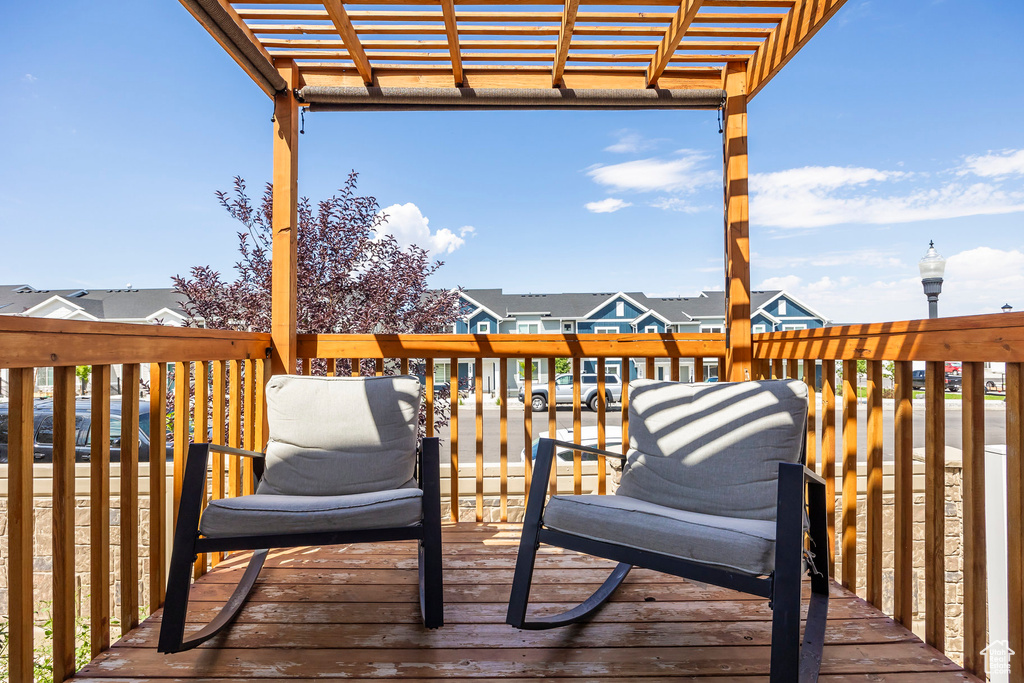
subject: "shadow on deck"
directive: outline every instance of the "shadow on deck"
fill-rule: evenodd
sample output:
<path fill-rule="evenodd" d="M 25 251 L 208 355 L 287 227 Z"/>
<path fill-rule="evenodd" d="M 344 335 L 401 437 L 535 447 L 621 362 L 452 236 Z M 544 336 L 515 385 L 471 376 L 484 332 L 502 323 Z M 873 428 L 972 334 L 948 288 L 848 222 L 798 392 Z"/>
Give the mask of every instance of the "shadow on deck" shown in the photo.
<path fill-rule="evenodd" d="M 445 527 L 445 628 L 425 631 L 419 623 L 415 545 L 411 542 L 280 551 L 271 555 L 248 605 L 227 632 L 196 650 L 167 657 L 155 651 L 161 615 L 160 611 L 90 663 L 74 680 L 113 679 L 270 679 L 353 678 L 364 679 L 502 679 L 673 680 L 713 678 L 717 681 L 767 680 L 771 613 L 764 599 L 636 569 L 592 623 L 548 631 L 519 631 L 503 623 L 519 536 L 519 525 L 462 524 Z M 977 680 L 870 605 L 834 584 L 822 671 L 822 681 L 954 681 Z M 542 546 L 532 594 L 536 607 L 558 612 L 588 596 L 606 576 L 613 563 Z M 244 566 L 242 557 L 222 564 L 194 585 L 191 617 L 205 623 L 228 596 Z"/>

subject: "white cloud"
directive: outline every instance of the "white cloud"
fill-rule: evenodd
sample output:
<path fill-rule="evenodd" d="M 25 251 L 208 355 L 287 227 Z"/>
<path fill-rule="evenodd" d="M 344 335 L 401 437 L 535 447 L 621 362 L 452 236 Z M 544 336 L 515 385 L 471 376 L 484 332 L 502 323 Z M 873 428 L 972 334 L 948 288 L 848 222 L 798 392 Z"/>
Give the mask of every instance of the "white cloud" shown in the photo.
<path fill-rule="evenodd" d="M 604 151 L 616 153 L 634 153 L 650 149 L 656 146 L 658 141 L 645 138 L 637 132 L 626 129 L 615 132 L 618 138 L 617 142 L 605 148 Z"/>
<path fill-rule="evenodd" d="M 854 250 L 813 253 L 805 256 L 795 255 L 776 256 L 772 257 L 753 254 L 751 260 L 756 263 L 758 267 L 768 269 L 778 269 L 797 270 L 809 267 L 835 267 L 839 266 L 880 267 L 895 269 L 905 267 L 903 262 L 894 251 L 867 248 Z"/>
<path fill-rule="evenodd" d="M 469 237 L 473 237 L 476 235 L 476 231 L 475 227 L 471 226 L 463 226 L 459 231 L 459 236 L 464 238 L 468 236 Z"/>
<path fill-rule="evenodd" d="M 680 150 L 681 158 L 665 160 L 654 158 L 643 159 L 611 165 L 598 165 L 591 168 L 587 174 L 599 184 L 609 186 L 621 191 L 631 191 L 646 192 L 654 191 L 675 192 L 691 192 L 708 184 L 720 182 L 720 173 L 702 169 L 702 163 L 707 157 L 700 153 L 688 150 Z"/>
<path fill-rule="evenodd" d="M 996 177 L 1017 174 L 1024 174 L 1024 149 L 1019 150 L 1009 150 L 1001 153 L 972 156 L 965 158 L 965 168 L 958 172 L 962 175 L 969 173 L 983 177 Z"/>
<path fill-rule="evenodd" d="M 854 276 L 833 277 L 828 275 L 808 280 L 795 275 L 768 278 L 757 284 L 756 289 L 785 289 L 840 324 L 915 319 L 927 317 L 927 303 L 915 264 L 909 264 L 886 278 L 862 278 Z M 1024 291 L 1024 253 L 1017 250 L 1001 250 L 988 247 L 979 247 L 952 255 L 948 258 L 942 293 L 939 300 L 940 316 L 953 316 L 998 313 L 1003 303 L 1010 303 L 1016 309 L 1024 308 L 1020 293 Z"/>
<path fill-rule="evenodd" d="M 660 209 L 686 213 L 696 213 L 709 208 L 704 206 L 697 206 L 678 197 L 663 197 L 650 203 L 651 207 Z"/>
<path fill-rule="evenodd" d="M 612 213 L 633 205 L 632 203 L 616 198 L 606 198 L 606 199 L 585 204 L 586 209 L 594 213 Z"/>
<path fill-rule="evenodd" d="M 21 80 L 26 83 L 33 83 L 39 79 L 30 73 L 26 73 Z"/>
<path fill-rule="evenodd" d="M 393 235 L 402 248 L 414 245 L 438 254 L 451 253 L 465 244 L 465 240 L 447 228 L 443 228 L 432 233 L 428 225 L 429 221 L 414 203 L 394 204 L 380 211 L 387 216 L 387 221 L 380 226 L 379 234 L 383 235 L 388 234 Z"/>
<path fill-rule="evenodd" d="M 887 181 L 899 181 L 911 178 L 910 174 L 866 168 L 806 167 L 778 172 L 751 175 L 751 220 L 761 225 L 785 228 L 813 228 L 850 223 L 887 224 L 970 216 L 1011 213 L 1024 210 L 1024 193 L 1018 189 L 1006 190 L 1000 184 L 950 182 L 935 188 L 921 188 L 898 194 L 885 194 L 878 191 L 877 184 Z"/>

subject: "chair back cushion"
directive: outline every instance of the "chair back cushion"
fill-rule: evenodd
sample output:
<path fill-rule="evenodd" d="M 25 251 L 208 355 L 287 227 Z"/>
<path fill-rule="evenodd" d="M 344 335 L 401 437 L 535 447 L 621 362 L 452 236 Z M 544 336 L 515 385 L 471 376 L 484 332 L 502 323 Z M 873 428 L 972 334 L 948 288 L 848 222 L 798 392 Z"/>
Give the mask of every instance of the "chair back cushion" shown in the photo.
<path fill-rule="evenodd" d="M 673 508 L 705 514 L 774 521 L 776 512 L 778 467 L 780 462 L 803 463 L 808 391 L 804 382 L 795 380 L 689 384 L 648 380 L 633 380 L 629 387 L 629 431 L 630 449 L 618 494 Z"/>
<path fill-rule="evenodd" d="M 261 494 L 331 496 L 397 489 L 409 484 L 414 476 L 420 400 L 420 382 L 415 376 L 377 377 L 319 377 L 280 375 L 269 379 L 266 391 L 269 437 L 264 475 L 257 492 Z"/>

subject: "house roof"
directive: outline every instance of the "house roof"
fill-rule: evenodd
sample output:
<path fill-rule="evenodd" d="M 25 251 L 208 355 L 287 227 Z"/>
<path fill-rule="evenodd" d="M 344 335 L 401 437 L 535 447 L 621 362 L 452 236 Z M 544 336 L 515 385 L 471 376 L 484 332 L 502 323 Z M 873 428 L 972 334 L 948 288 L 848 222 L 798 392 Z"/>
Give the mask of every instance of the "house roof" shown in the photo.
<path fill-rule="evenodd" d="M 119 289 L 61 289 L 47 290 L 19 284 L 15 285 L 0 285 L 0 315 L 17 315 L 24 314 L 57 297 L 78 308 L 84 313 L 98 320 L 143 320 L 165 309 L 183 317 L 188 317 L 179 302 L 185 298 L 183 294 L 172 288 L 138 289 L 131 288 Z"/>
<path fill-rule="evenodd" d="M 689 297 L 650 297 L 640 292 L 566 293 L 546 294 L 506 294 L 500 289 L 467 289 L 462 292 L 468 298 L 498 315 L 507 318 L 517 313 L 542 313 L 551 318 L 582 319 L 618 294 L 622 294 L 671 323 L 688 322 L 694 318 L 721 317 L 725 315 L 725 297 L 723 291 L 706 291 L 697 296 Z M 780 294 L 782 290 L 752 291 L 751 309 L 755 310 Z"/>

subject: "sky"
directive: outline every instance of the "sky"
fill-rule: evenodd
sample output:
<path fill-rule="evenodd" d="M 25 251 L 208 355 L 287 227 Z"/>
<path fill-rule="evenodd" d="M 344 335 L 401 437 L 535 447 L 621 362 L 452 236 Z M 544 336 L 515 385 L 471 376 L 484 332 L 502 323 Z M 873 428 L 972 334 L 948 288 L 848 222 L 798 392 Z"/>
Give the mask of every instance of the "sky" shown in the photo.
<path fill-rule="evenodd" d="M 917 266 L 931 239 L 948 261 L 940 315 L 996 313 L 1005 302 L 1024 311 L 1024 124 L 1024 4 L 1016 0 L 923 0 L 914 2 L 851 0 L 748 106 L 752 283 L 755 289 L 783 288 L 838 323 L 922 318 L 928 315 Z M 0 129 L 5 132 L 0 159 L 0 284 L 30 284 L 38 288 L 164 287 L 195 265 L 210 265 L 229 274 L 237 257 L 237 227 L 213 196 L 241 175 L 255 192 L 271 177 L 272 103 L 178 2 L 68 1 L 55 5 L 0 0 L 5 19 L 0 26 Z M 721 143 L 715 111 L 640 112 L 308 113 L 300 143 L 300 193 L 317 201 L 342 186 L 350 170 L 359 172 L 359 193 L 375 196 L 389 218 L 386 229 L 404 244 L 417 243 L 445 262 L 431 282 L 438 287 L 501 288 L 508 292 L 641 291 L 651 295 L 689 295 L 723 286 Z"/>

